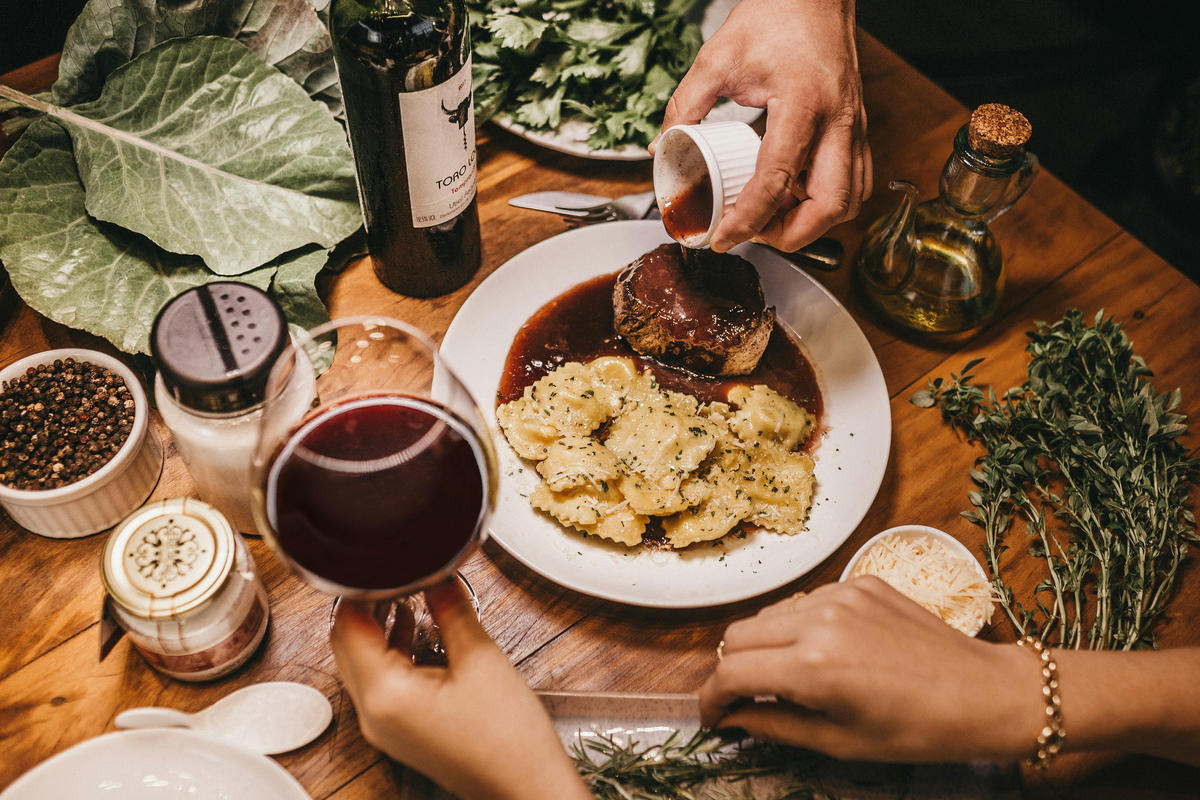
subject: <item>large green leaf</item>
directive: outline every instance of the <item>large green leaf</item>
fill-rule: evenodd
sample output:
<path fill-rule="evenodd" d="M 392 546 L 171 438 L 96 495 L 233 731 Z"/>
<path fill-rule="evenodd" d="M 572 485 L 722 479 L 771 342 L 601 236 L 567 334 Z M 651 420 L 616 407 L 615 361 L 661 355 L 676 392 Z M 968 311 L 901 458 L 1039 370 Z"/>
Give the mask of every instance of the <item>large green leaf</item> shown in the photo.
<path fill-rule="evenodd" d="M 56 105 L 70 105 L 97 99 L 106 78 L 121 65 L 162 42 L 175 37 L 214 35 L 236 38 L 269 63 L 280 69 L 336 114 L 341 114 L 342 103 L 327 25 L 328 0 L 191 0 L 183 3 L 154 0 L 90 0 L 68 32 L 53 93 Z"/>
<path fill-rule="evenodd" d="M 352 158 L 342 129 L 322 106 L 311 101 L 301 88 L 234 40 L 214 36 L 168 40 L 110 74 L 99 100 L 66 109 L 51 106 L 46 110 L 71 133 L 80 176 L 87 190 L 87 212 L 95 217 L 141 233 L 170 252 L 199 255 L 215 273 L 231 276 L 251 270 L 284 253 L 311 243 L 329 249 L 361 225 Z"/>
<path fill-rule="evenodd" d="M 270 293 L 279 303 L 291 324 L 306 331 L 330 321 L 329 315 L 316 290 L 315 283 L 318 273 L 325 267 L 331 252 L 313 245 L 294 252 L 287 263 L 281 263 L 271 282 Z"/>
<path fill-rule="evenodd" d="M 70 137 L 53 121 L 43 118 L 30 127 L 0 163 L 0 260 L 8 270 L 15 289 L 31 307 L 55 321 L 102 336 L 126 352 L 148 352 L 149 331 L 159 310 L 171 297 L 189 288 L 222 279 L 205 268 L 200 258 L 167 253 L 140 235 L 92 219 L 85 213 L 85 192 L 76 172 Z M 271 264 L 239 276 L 237 280 L 268 290 L 278 268 L 290 269 L 292 259 L 311 259 L 310 252 L 291 253 Z"/>
<path fill-rule="evenodd" d="M 313 99 L 321 102 L 337 116 L 341 116 L 343 108 L 340 85 L 332 52 L 332 42 L 328 29 L 309 0 L 244 0 L 241 4 L 247 13 L 235 38 L 303 87 Z"/>
<path fill-rule="evenodd" d="M 330 257 L 330 252 L 311 246 L 305 250 L 296 252 L 301 254 L 287 264 L 281 264 L 272 281 L 270 292 L 284 310 L 292 334 L 298 335 L 330 321 L 329 315 L 317 292 L 315 284 L 316 278 Z M 319 376 L 332 366 L 336 345 L 336 334 L 327 334 L 320 339 L 330 343 L 331 348 L 311 348 L 309 354 Z"/>

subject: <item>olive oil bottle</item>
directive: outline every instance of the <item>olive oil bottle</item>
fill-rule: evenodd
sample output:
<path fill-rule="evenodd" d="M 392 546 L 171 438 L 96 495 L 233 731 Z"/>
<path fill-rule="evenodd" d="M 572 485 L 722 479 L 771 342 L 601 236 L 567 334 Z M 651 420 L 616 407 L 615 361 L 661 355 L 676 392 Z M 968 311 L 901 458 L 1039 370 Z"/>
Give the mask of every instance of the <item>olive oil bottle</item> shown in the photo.
<path fill-rule="evenodd" d="M 1005 280 L 1003 252 L 987 225 L 1011 208 L 1030 186 L 1040 168 L 1036 156 L 1023 150 L 1032 130 L 1024 116 L 1005 106 L 990 104 L 977 108 L 968 124 L 960 128 L 940 179 L 939 197 L 920 203 L 917 188 L 907 181 L 891 181 L 890 189 L 904 191 L 905 197 L 896 211 L 872 224 L 855 260 L 855 281 L 868 306 L 887 319 L 910 330 L 933 334 L 957 334 L 978 328 L 995 314 L 1003 297 Z"/>

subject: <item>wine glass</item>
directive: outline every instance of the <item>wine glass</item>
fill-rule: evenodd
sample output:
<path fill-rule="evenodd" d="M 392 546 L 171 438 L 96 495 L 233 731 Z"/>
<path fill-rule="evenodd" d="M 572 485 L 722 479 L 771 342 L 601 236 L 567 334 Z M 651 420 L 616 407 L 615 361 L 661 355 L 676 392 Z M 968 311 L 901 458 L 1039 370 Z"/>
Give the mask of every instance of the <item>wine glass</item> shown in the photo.
<path fill-rule="evenodd" d="M 346 599 L 381 600 L 407 597 L 450 578 L 484 539 L 497 492 L 496 460 L 486 422 L 464 385 L 440 356 L 436 345 L 422 332 L 397 320 L 376 315 L 337 319 L 298 337 L 276 362 L 268 379 L 260 437 L 253 463 L 253 504 L 258 525 L 277 555 L 311 586 Z M 417 629 L 413 640 L 429 642 L 430 631 Z M 316 382 L 294 379 L 297 369 L 302 378 L 313 373 Z M 313 401 L 295 400 L 307 390 Z"/>

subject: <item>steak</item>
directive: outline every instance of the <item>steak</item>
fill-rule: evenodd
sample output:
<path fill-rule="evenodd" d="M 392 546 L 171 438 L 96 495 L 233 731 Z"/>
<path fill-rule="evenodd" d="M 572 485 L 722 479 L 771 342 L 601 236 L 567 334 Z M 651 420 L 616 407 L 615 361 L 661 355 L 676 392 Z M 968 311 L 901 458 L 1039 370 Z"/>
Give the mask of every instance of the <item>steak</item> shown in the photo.
<path fill-rule="evenodd" d="M 775 308 L 767 308 L 758 274 L 753 265 L 739 256 L 685 248 L 675 244 L 664 244 L 625 267 L 617 278 L 613 296 L 615 329 L 636 351 L 670 365 L 682 367 L 703 375 L 722 376 L 746 374 L 754 369 L 767 346 L 775 321 Z"/>

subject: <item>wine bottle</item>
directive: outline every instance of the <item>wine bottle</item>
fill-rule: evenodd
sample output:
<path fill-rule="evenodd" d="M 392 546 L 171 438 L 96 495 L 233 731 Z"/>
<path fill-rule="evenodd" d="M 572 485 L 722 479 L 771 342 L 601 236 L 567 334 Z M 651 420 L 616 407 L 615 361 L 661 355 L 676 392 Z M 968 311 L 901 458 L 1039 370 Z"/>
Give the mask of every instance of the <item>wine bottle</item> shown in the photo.
<path fill-rule="evenodd" d="M 331 33 L 344 100 L 368 243 L 377 276 L 388 289 L 410 296 L 431 297 L 449 293 L 468 282 L 480 265 L 480 236 L 476 194 L 476 159 L 468 19 L 464 0 L 332 0 Z"/>

